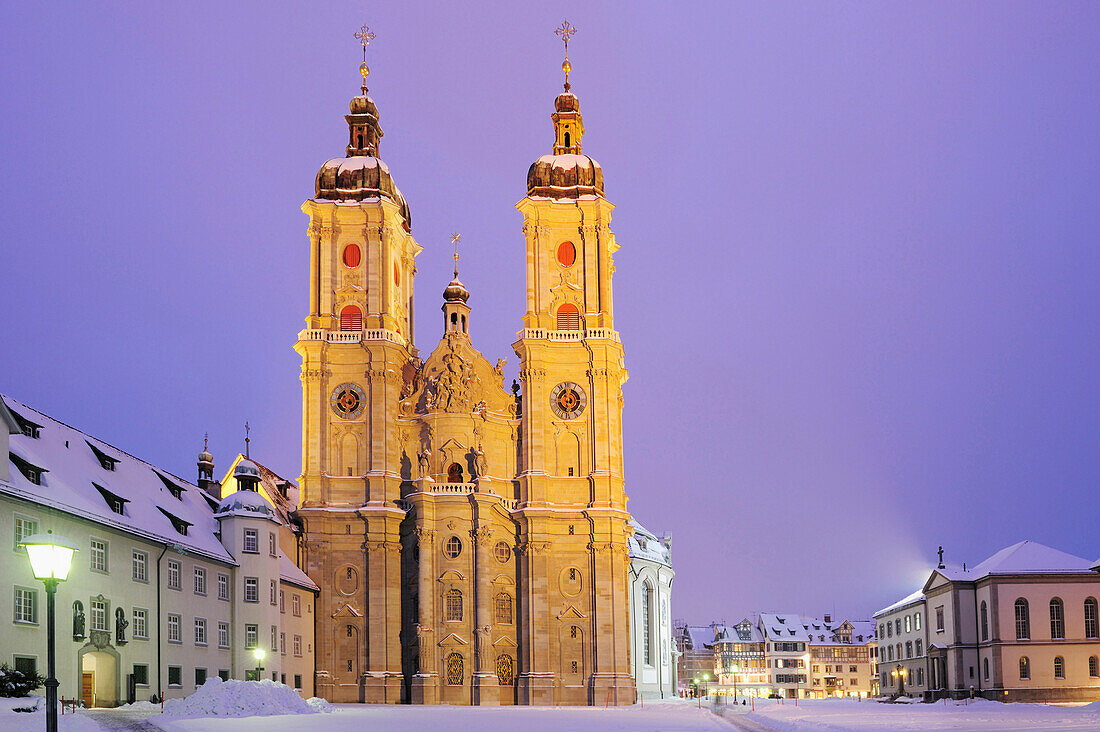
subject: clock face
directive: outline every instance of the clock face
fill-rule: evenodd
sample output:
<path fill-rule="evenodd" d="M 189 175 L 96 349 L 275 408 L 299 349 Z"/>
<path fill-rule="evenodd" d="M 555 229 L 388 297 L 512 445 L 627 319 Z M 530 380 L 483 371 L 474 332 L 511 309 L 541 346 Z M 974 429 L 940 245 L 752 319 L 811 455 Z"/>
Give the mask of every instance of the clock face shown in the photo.
<path fill-rule="evenodd" d="M 361 387 L 352 383 L 343 383 L 335 388 L 330 398 L 330 405 L 336 415 L 344 419 L 356 419 L 362 414 L 365 402 L 365 394 Z"/>
<path fill-rule="evenodd" d="M 578 384 L 571 382 L 563 382 L 554 388 L 551 395 L 551 406 L 557 416 L 563 419 L 573 419 L 578 417 L 583 413 L 587 400 L 584 390 Z"/>

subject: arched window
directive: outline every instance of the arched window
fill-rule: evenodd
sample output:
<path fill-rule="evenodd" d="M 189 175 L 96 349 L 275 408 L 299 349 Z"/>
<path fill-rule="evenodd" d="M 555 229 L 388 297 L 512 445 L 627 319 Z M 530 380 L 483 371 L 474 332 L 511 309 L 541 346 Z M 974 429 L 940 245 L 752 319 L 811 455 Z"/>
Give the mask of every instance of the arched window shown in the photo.
<path fill-rule="evenodd" d="M 354 305 L 348 305 L 343 308 L 340 313 L 340 331 L 358 331 L 363 329 L 361 309 Z"/>
<path fill-rule="evenodd" d="M 1056 656 L 1054 660 L 1054 677 L 1057 679 L 1065 679 L 1064 659 L 1060 656 Z"/>
<path fill-rule="evenodd" d="M 448 468 L 448 483 L 463 483 L 463 471 L 461 465 L 458 463 L 452 463 Z"/>
<path fill-rule="evenodd" d="M 357 244 L 352 243 L 345 247 L 342 254 L 342 260 L 344 265 L 349 268 L 357 267 L 360 263 L 361 259 L 361 250 Z"/>
<path fill-rule="evenodd" d="M 1030 638 L 1030 632 L 1029 609 L 1027 600 L 1023 598 L 1018 598 L 1015 602 L 1014 606 L 1015 610 L 1016 636 L 1016 640 L 1025 640 Z M 1030 677 L 1020 677 L 1024 679 Z"/>
<path fill-rule="evenodd" d="M 513 622 L 512 613 L 512 597 L 506 593 L 502 592 L 495 597 L 495 609 L 496 623 L 501 624 L 510 624 Z"/>
<path fill-rule="evenodd" d="M 988 640 L 988 616 L 987 603 L 983 600 L 980 607 L 981 629 L 981 637 L 982 641 Z"/>
<path fill-rule="evenodd" d="M 912 628 L 911 623 L 911 616 L 905 615 L 904 622 L 905 632 L 910 632 Z"/>
<path fill-rule="evenodd" d="M 1085 638 L 1095 639 L 1100 637 L 1098 625 L 1098 604 L 1096 598 L 1088 597 L 1084 603 Z"/>
<path fill-rule="evenodd" d="M 565 131 L 564 136 L 564 141 L 565 147 L 570 147 L 570 133 Z"/>
<path fill-rule="evenodd" d="M 1020 658 L 1019 663 L 1019 676 L 1021 680 L 1025 680 L 1030 679 L 1030 666 L 1028 657 L 1025 656 Z"/>
<path fill-rule="evenodd" d="M 651 613 L 652 591 L 647 582 L 643 587 L 642 608 L 642 614 L 643 658 L 645 665 L 652 666 L 651 637 Z"/>
<path fill-rule="evenodd" d="M 462 621 L 463 609 L 462 594 L 460 590 L 453 588 L 445 592 L 444 601 L 444 619 L 448 621 Z"/>
<path fill-rule="evenodd" d="M 464 659 L 458 652 L 452 652 L 446 658 L 446 676 L 448 685 L 461 686 L 464 681 Z"/>
<path fill-rule="evenodd" d="M 1059 598 L 1053 598 L 1050 602 L 1050 617 L 1051 639 L 1065 639 L 1065 634 L 1064 609 L 1063 601 Z"/>
<path fill-rule="evenodd" d="M 989 664 L 989 659 L 983 659 L 983 676 L 984 680 L 988 681 L 990 677 Z"/>
<path fill-rule="evenodd" d="M 914 616 L 915 626 L 915 630 L 921 630 L 921 613 L 917 612 Z"/>
<path fill-rule="evenodd" d="M 557 322 L 557 330 L 579 330 L 580 326 L 580 316 L 578 308 L 574 304 L 565 303 L 558 309 L 556 318 Z"/>
<path fill-rule="evenodd" d="M 1091 656 L 1088 663 L 1089 669 L 1089 676 L 1092 678 L 1100 678 L 1100 661 L 1097 656 Z"/>
<path fill-rule="evenodd" d="M 360 132 L 357 136 L 357 147 L 358 149 L 362 149 L 363 145 L 363 136 Z"/>
<path fill-rule="evenodd" d="M 496 667 L 499 685 L 510 685 L 514 683 L 515 673 L 515 666 L 513 658 L 507 654 L 503 654 L 497 658 Z"/>

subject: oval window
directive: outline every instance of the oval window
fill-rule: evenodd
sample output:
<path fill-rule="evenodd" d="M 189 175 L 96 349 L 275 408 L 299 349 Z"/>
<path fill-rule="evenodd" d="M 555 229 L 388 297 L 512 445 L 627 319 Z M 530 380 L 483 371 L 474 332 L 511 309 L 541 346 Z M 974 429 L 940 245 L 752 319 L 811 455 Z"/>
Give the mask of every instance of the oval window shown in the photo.
<path fill-rule="evenodd" d="M 570 266 L 574 264 L 576 257 L 576 249 L 572 242 L 567 241 L 560 244 L 557 251 L 557 258 L 560 264 L 564 266 Z"/>
<path fill-rule="evenodd" d="M 351 244 L 344 248 L 342 257 L 344 266 L 351 268 L 357 267 L 360 263 L 361 259 L 361 251 L 358 245 L 354 244 Z"/>

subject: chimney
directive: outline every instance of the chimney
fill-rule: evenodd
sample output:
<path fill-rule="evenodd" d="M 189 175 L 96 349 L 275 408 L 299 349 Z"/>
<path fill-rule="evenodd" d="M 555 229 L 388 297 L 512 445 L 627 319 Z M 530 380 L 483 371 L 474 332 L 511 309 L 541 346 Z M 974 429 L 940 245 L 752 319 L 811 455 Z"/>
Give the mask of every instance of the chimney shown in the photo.
<path fill-rule="evenodd" d="M 828 624 L 831 623 L 831 614 L 825 614 L 824 617 L 824 623 Z"/>

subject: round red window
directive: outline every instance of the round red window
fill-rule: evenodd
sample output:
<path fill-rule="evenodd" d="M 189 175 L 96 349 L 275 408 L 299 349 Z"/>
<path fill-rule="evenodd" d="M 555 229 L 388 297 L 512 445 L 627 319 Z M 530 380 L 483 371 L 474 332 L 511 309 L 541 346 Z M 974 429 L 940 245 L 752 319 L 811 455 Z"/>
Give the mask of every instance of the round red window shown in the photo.
<path fill-rule="evenodd" d="M 361 258 L 361 252 L 359 246 L 355 244 L 351 244 L 344 248 L 342 257 L 344 265 L 350 268 L 356 267 L 360 264 Z"/>
<path fill-rule="evenodd" d="M 557 258 L 560 264 L 564 266 L 570 266 L 574 264 L 576 256 L 576 251 L 572 242 L 567 241 L 560 244 L 557 251 Z"/>

